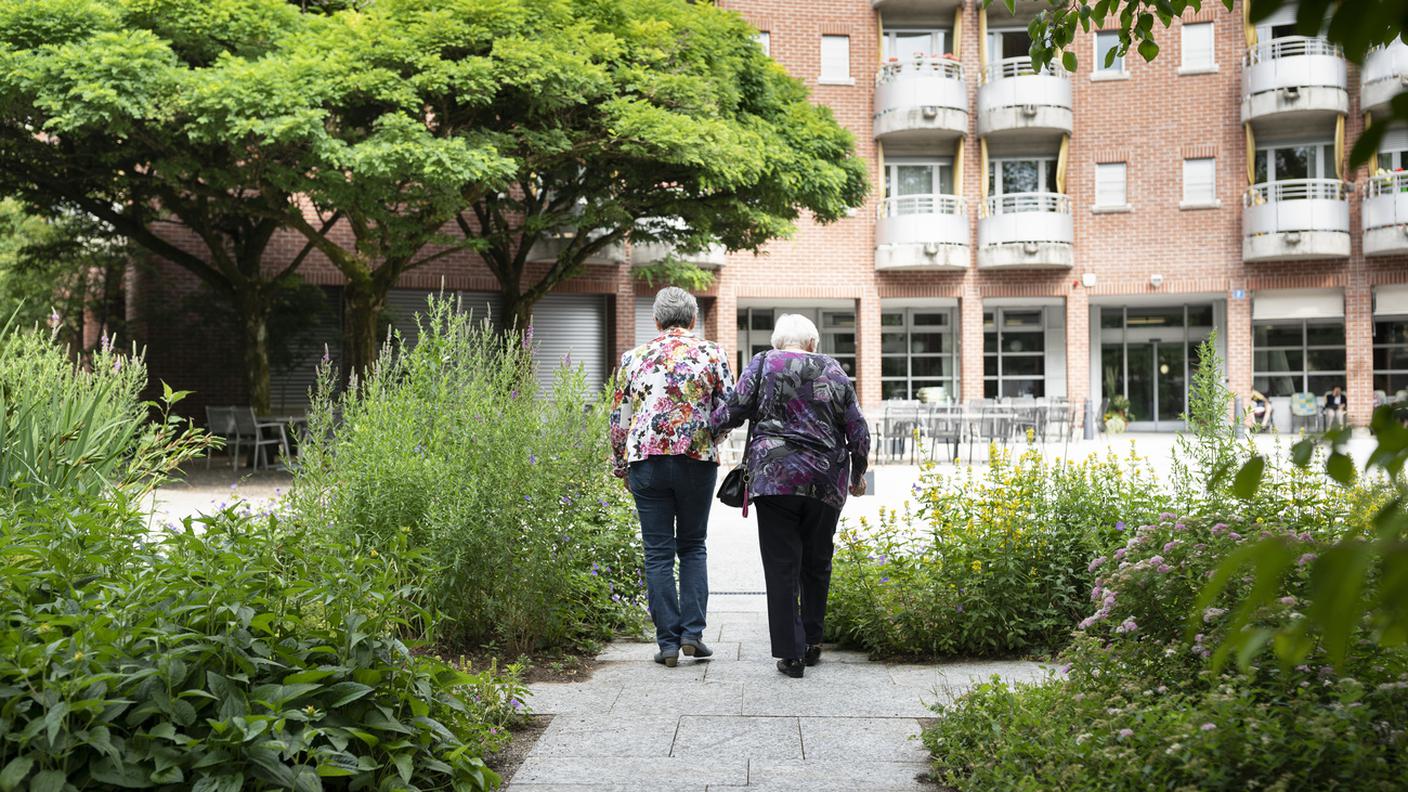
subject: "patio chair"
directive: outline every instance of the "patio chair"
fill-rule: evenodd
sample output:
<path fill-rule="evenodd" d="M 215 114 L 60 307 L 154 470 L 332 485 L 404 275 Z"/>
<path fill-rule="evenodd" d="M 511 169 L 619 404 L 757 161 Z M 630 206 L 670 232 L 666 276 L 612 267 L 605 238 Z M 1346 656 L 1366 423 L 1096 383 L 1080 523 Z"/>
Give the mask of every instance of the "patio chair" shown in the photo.
<path fill-rule="evenodd" d="M 270 467 L 267 450 L 271 446 L 281 449 L 285 458 L 289 457 L 289 447 L 285 426 L 282 422 L 261 420 L 256 417 L 253 407 L 231 407 L 237 440 L 236 451 L 241 445 L 248 442 L 252 449 L 252 468 L 257 471 L 262 457 L 266 469 Z M 238 465 L 238 453 L 234 464 Z"/>
<path fill-rule="evenodd" d="M 221 438 L 224 442 L 224 446 L 232 461 L 232 466 L 238 462 L 239 436 L 234 427 L 234 407 L 225 407 L 206 406 L 207 430 L 211 435 Z M 211 467 L 211 454 L 206 454 L 207 470 Z"/>
<path fill-rule="evenodd" d="M 1043 442 L 1047 441 L 1052 430 L 1056 432 L 1056 439 L 1065 440 L 1070 429 L 1070 425 L 1073 418 L 1071 405 L 1064 399 L 1054 400 L 1045 406 L 1040 436 Z"/>
<path fill-rule="evenodd" d="M 1291 420 L 1291 430 L 1294 434 L 1300 426 L 1312 431 L 1320 431 L 1320 414 L 1318 400 L 1313 392 L 1300 392 L 1292 395 L 1290 404 Z"/>
<path fill-rule="evenodd" d="M 932 410 L 928 417 L 926 431 L 929 441 L 930 461 L 934 461 L 936 452 L 939 446 L 952 447 L 952 452 L 946 459 L 957 460 L 959 456 L 959 448 L 962 441 L 964 428 L 962 410 L 950 407 L 942 407 Z"/>
<path fill-rule="evenodd" d="M 903 401 L 886 403 L 882 433 L 890 459 L 903 458 L 907 449 L 913 462 L 916 434 L 920 431 L 922 426 L 920 405 L 916 402 Z"/>
<path fill-rule="evenodd" d="M 1011 433 L 1012 419 L 1006 414 L 1007 410 L 999 407 L 988 407 L 979 411 L 969 427 L 969 438 L 970 464 L 973 460 L 973 446 L 976 441 L 981 441 L 985 446 L 999 441 L 1005 446 Z"/>

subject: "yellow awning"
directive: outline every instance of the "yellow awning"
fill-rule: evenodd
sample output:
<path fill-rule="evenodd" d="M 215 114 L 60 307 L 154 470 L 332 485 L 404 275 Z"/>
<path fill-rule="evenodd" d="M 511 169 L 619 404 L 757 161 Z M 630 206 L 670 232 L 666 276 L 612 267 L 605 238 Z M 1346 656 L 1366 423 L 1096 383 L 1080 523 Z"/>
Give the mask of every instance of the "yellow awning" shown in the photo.
<path fill-rule="evenodd" d="M 965 138 L 961 137 L 957 140 L 953 162 L 953 195 L 963 196 L 964 155 L 965 153 Z"/>
<path fill-rule="evenodd" d="M 980 213 L 986 212 L 986 201 L 988 197 L 990 164 L 989 159 L 987 143 L 985 138 L 979 138 L 980 170 L 980 181 L 979 185 L 980 205 Z"/>
<path fill-rule="evenodd" d="M 1336 120 L 1334 144 L 1335 170 L 1336 178 L 1342 180 L 1346 177 L 1344 173 L 1345 165 L 1345 135 L 1346 115 L 1338 114 Z"/>
<path fill-rule="evenodd" d="M 1244 123 L 1246 147 L 1246 169 L 1247 179 L 1249 186 L 1255 184 L 1255 164 L 1256 152 L 1254 132 L 1250 123 Z"/>
<path fill-rule="evenodd" d="M 988 58 L 987 13 L 986 7 L 980 7 L 978 11 L 978 49 L 979 81 L 980 85 L 987 80 Z"/>
<path fill-rule="evenodd" d="M 1067 175 L 1069 154 L 1070 134 L 1064 134 L 1061 139 L 1056 168 L 1056 189 L 1058 193 L 1066 194 Z"/>
<path fill-rule="evenodd" d="M 961 48 L 964 14 L 965 10 L 964 5 L 960 3 L 955 10 L 955 16 L 951 34 L 952 42 L 950 50 L 956 59 L 961 57 Z"/>

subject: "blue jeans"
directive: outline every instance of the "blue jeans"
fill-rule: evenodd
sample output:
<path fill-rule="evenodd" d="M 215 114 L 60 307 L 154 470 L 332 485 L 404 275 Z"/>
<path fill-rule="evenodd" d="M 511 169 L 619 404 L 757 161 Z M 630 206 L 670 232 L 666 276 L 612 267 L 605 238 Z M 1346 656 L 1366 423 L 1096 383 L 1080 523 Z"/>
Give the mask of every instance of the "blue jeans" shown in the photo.
<path fill-rule="evenodd" d="M 717 463 L 697 460 L 682 455 L 651 456 L 629 466 L 627 481 L 636 503 L 641 525 L 644 549 L 647 595 L 659 647 L 665 651 L 678 650 L 683 639 L 700 640 L 705 627 L 708 593 L 706 540 L 708 515 L 712 502 L 718 468 Z M 676 555 L 679 560 L 679 578 L 677 587 L 674 571 Z"/>

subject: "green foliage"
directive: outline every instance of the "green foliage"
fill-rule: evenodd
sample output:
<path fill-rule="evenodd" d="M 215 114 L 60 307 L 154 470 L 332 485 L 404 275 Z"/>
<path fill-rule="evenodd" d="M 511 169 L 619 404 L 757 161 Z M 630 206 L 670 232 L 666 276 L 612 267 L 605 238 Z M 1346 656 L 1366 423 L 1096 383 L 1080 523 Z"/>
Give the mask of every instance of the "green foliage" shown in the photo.
<path fill-rule="evenodd" d="M 622 489 L 605 471 L 605 412 L 586 389 L 581 370 L 564 370 L 553 388 L 537 391 L 529 346 L 515 334 L 503 334 L 457 310 L 450 299 L 432 298 L 414 346 L 393 338 L 365 379 L 334 400 L 325 386 L 312 413 L 311 438 L 303 447 L 290 501 L 316 533 L 381 546 L 405 532 L 412 547 L 426 551 L 414 564 L 431 606 L 449 617 L 439 638 L 451 645 L 493 645 L 515 653 L 547 647 L 571 647 L 640 626 L 642 582 L 633 513 Z"/>
<path fill-rule="evenodd" d="M 707 290 L 715 283 L 714 273 L 691 263 L 672 258 L 649 265 L 632 267 L 634 277 L 652 288 L 674 286 L 694 292 Z"/>
<path fill-rule="evenodd" d="M 16 323 L 25 327 L 42 324 L 63 326 L 63 336 L 78 338 L 78 324 L 85 310 L 94 311 L 107 326 L 121 326 L 121 314 L 117 305 L 120 280 L 127 261 L 125 246 L 106 238 L 106 229 L 86 218 L 72 215 L 49 218 L 38 216 L 13 199 L 0 199 L 0 321 L 13 316 Z"/>
<path fill-rule="evenodd" d="M 1119 46 L 1107 56 L 1106 66 L 1133 48 L 1145 61 L 1153 61 L 1160 53 L 1155 22 L 1165 30 L 1186 12 L 1202 10 L 1204 0 L 1097 0 L 1093 2 L 1072 2 L 1068 0 L 1045 0 L 1046 6 L 1029 25 L 1032 42 L 1030 53 L 1036 69 L 1057 60 L 1073 73 L 1078 65 L 1076 33 L 1112 29 L 1119 34 Z M 1403 36 L 1403 21 L 1408 18 L 1408 0 L 1241 0 L 1252 23 L 1266 19 L 1285 5 L 1295 2 L 1297 34 L 1309 36 L 1321 35 L 1343 48 L 1349 61 L 1362 66 L 1367 53 L 1376 46 L 1386 45 Z M 1378 148 L 1390 124 L 1378 123 L 1364 130 L 1351 152 L 1351 165 L 1363 165 Z M 1401 95 L 1391 103 L 1391 115 L 1394 120 L 1408 120 L 1408 95 Z M 1234 0 L 1221 0 L 1220 5 L 1232 12 Z M 1001 0 L 1011 10 L 1015 0 Z M 995 0 L 983 0 L 986 7 Z"/>
<path fill-rule="evenodd" d="M 916 515 L 884 514 L 875 529 L 863 521 L 857 530 L 845 530 L 833 575 L 827 626 L 837 638 L 884 655 L 986 656 L 1052 651 L 1066 644 L 1072 624 L 1080 617 L 1093 574 L 1087 567 L 1089 559 L 1121 540 L 1128 525 L 1151 519 L 1166 507 L 1165 497 L 1142 459 L 1108 456 L 1079 463 L 1046 461 L 1032 449 L 1013 462 L 1006 452 L 994 451 L 990 465 L 981 472 L 946 475 L 931 467 L 915 489 L 919 505 Z"/>
<path fill-rule="evenodd" d="M 105 789 L 133 787 L 174 790 L 298 789 L 490 789 L 498 780 L 479 757 L 505 744 L 505 728 L 523 691 L 513 675 L 467 674 L 412 650 L 393 635 L 406 627 L 402 614 L 421 612 L 403 564 L 416 561 L 403 542 L 382 547 L 313 545 L 274 516 L 261 519 L 225 512 L 151 536 L 140 518 L 122 505 L 84 499 L 52 501 L 0 514 L 0 774 L 0 789 Z"/>
<path fill-rule="evenodd" d="M 213 442 L 210 437 L 167 413 L 170 407 L 186 394 L 166 388 L 159 421 L 148 422 L 149 405 L 138 398 L 149 380 L 140 354 L 123 355 L 107 340 L 84 364 L 76 363 L 43 329 L 19 330 L 0 325 L 0 484 L 0 505 L 67 495 L 97 499 L 117 491 L 135 499 L 149 493 L 183 462 L 204 453 Z"/>

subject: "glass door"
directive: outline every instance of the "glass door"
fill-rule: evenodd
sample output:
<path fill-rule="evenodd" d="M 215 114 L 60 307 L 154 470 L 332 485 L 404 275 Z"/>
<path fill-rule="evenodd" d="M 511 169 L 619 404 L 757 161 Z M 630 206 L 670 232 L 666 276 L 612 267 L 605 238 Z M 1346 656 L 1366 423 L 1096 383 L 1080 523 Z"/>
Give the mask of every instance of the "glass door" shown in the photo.
<path fill-rule="evenodd" d="M 1127 391 L 1131 414 L 1130 429 L 1145 431 L 1162 431 L 1175 430 L 1181 427 L 1181 417 L 1184 413 L 1187 388 L 1186 350 L 1183 340 L 1165 342 L 1157 339 L 1146 342 L 1129 342 L 1126 347 L 1128 379 Z"/>

